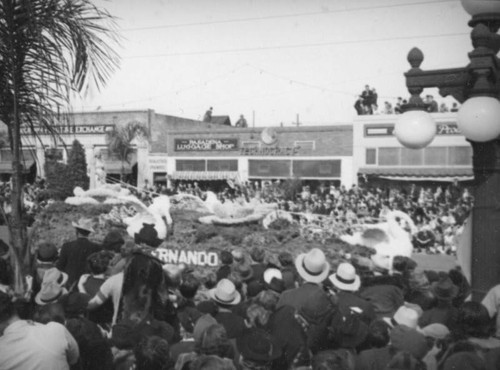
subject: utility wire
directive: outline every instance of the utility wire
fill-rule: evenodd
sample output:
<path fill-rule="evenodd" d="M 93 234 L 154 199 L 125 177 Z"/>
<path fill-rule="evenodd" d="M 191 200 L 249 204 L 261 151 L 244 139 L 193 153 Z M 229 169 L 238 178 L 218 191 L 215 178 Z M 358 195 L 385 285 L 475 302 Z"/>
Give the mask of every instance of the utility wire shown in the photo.
<path fill-rule="evenodd" d="M 359 40 L 351 40 L 326 42 L 308 43 L 284 45 L 280 45 L 257 47 L 212 50 L 200 51 L 182 52 L 158 54 L 126 56 L 122 59 L 158 58 L 176 56 L 189 56 L 200 55 L 217 54 L 260 51 L 283 49 L 293 49 L 307 47 L 316 47 L 338 45 L 355 44 L 392 41 L 400 40 L 423 39 L 427 39 L 447 37 L 452 37 L 469 35 L 469 33 L 464 32 L 462 33 L 446 33 L 430 35 L 424 35 L 406 36 L 382 38 L 378 38 Z"/>
<path fill-rule="evenodd" d="M 221 24 L 237 23 L 241 22 L 264 21 L 278 19 L 290 18 L 307 16 L 322 15 L 326 15 L 338 13 L 346 13 L 350 12 L 397 8 L 424 5 L 433 5 L 445 3 L 457 3 L 457 0 L 436 0 L 432 1 L 424 1 L 408 3 L 403 3 L 374 6 L 369 6 L 343 9 L 325 10 L 310 12 L 276 15 L 230 19 L 199 22 L 183 23 L 141 27 L 129 28 L 120 29 L 123 31 L 139 31 L 172 28 L 188 27 Z"/>

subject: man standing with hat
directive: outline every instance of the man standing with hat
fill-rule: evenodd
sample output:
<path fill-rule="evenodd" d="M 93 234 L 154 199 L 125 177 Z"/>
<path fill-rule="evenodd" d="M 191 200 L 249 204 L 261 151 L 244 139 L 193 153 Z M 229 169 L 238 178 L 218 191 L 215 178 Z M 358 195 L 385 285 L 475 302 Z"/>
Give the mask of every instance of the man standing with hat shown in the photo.
<path fill-rule="evenodd" d="M 242 336 L 246 329 L 244 319 L 232 312 L 232 308 L 241 302 L 241 295 L 236 289 L 235 285 L 228 279 L 223 279 L 218 282 L 217 286 L 209 291 L 208 294 L 211 299 L 217 306 L 217 312 L 214 316 L 217 322 L 225 328 L 229 339 L 238 338 Z"/>
<path fill-rule="evenodd" d="M 361 285 L 360 277 L 356 273 L 356 271 L 353 265 L 349 263 L 340 263 L 336 272 L 328 277 L 333 286 L 336 293 L 339 310 L 346 316 L 354 312 L 358 317 L 368 324 L 376 318 L 374 308 L 371 303 L 361 297 L 356 293 L 359 289 Z"/>
<path fill-rule="evenodd" d="M 86 272 L 87 262 L 87 258 L 92 254 L 101 250 L 101 246 L 90 241 L 89 241 L 88 237 L 90 233 L 94 232 L 92 225 L 92 220 L 81 218 L 75 223 L 74 221 L 72 224 L 76 231 L 76 240 L 63 244 L 63 245 L 60 251 L 60 256 L 57 264 L 57 268 L 69 276 L 67 285 L 70 291 L 73 285 L 78 282 L 79 278 Z"/>
<path fill-rule="evenodd" d="M 321 302 L 325 296 L 329 300 L 327 293 L 323 290 L 322 283 L 328 276 L 330 271 L 330 267 L 322 250 L 314 248 L 307 253 L 301 254 L 296 258 L 295 263 L 296 268 L 299 275 L 302 279 L 303 283 L 300 287 L 283 292 L 277 305 L 277 309 L 286 305 L 291 306 L 300 311 L 304 307 L 311 304 L 311 299 L 315 300 L 319 298 Z"/>
<path fill-rule="evenodd" d="M 436 306 L 430 309 L 425 311 L 419 320 L 419 325 L 423 327 L 431 324 L 438 323 L 445 325 L 450 330 L 454 329 L 458 315 L 458 309 L 452 305 L 452 300 L 458 295 L 458 287 L 454 285 L 450 278 L 446 276 L 442 278 L 437 282 L 434 282 L 431 286 L 431 290 L 436 299 Z"/>

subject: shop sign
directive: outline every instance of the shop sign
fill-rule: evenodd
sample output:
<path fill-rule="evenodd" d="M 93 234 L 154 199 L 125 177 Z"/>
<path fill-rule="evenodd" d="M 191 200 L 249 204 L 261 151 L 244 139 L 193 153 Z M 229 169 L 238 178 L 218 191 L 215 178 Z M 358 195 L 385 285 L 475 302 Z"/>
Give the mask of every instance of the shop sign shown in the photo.
<path fill-rule="evenodd" d="M 298 154 L 300 146 L 295 146 L 293 147 L 264 147 L 260 148 L 256 147 L 251 147 L 241 148 L 240 155 L 245 156 L 293 156 Z"/>
<path fill-rule="evenodd" d="M 394 136 L 394 125 L 377 125 L 375 126 L 365 126 L 365 136 L 369 137 L 384 136 Z M 457 125 L 453 123 L 437 123 L 436 135 L 462 135 Z"/>
<path fill-rule="evenodd" d="M 166 156 L 149 156 L 148 159 L 148 163 L 150 172 L 167 172 L 167 165 L 168 157 Z"/>
<path fill-rule="evenodd" d="M 238 149 L 238 139 L 174 139 L 174 145 L 175 151 L 230 151 Z"/>
<path fill-rule="evenodd" d="M 219 265 L 218 259 L 218 255 L 216 252 L 198 251 L 161 248 L 158 248 L 150 253 L 160 260 L 166 264 L 179 264 L 183 263 L 188 265 L 207 266 L 215 267 Z"/>
<path fill-rule="evenodd" d="M 35 135 L 50 135 L 53 133 L 61 135 L 80 134 L 105 134 L 113 130 L 114 125 L 55 125 L 51 126 L 52 130 L 48 130 L 45 126 L 34 126 L 33 130 L 29 127 L 21 127 L 21 135 L 32 135 L 34 131 Z"/>

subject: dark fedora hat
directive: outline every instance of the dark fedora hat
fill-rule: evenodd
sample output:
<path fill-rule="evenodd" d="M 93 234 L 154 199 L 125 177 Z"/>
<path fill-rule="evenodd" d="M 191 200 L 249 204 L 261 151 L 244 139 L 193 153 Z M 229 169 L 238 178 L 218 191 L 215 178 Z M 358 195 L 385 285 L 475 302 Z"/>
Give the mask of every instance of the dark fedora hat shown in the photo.
<path fill-rule="evenodd" d="M 117 230 L 112 230 L 108 232 L 108 233 L 105 237 L 102 244 L 104 249 L 106 250 L 110 250 L 116 252 L 120 252 L 120 250 L 121 246 L 125 243 L 124 239 L 120 232 Z"/>
<path fill-rule="evenodd" d="M 457 296 L 458 292 L 458 287 L 455 285 L 453 283 L 449 277 L 445 277 L 438 281 L 439 282 L 434 282 L 431 286 L 431 290 L 438 299 L 443 300 L 451 300 Z"/>
<path fill-rule="evenodd" d="M 246 334 L 241 337 L 237 338 L 237 346 L 241 354 L 245 360 L 260 362 L 267 362 L 272 361 L 281 356 L 281 349 L 274 337 L 263 330 L 259 329 L 250 329 Z"/>
<path fill-rule="evenodd" d="M 252 267 L 248 264 L 244 263 L 246 264 L 239 264 L 235 267 L 235 271 L 239 274 L 243 282 L 248 282 L 253 279 L 254 275 Z"/>
<path fill-rule="evenodd" d="M 41 261 L 42 262 L 52 262 L 58 259 L 58 251 L 56 247 L 53 243 L 49 242 L 43 242 L 38 246 L 37 251 L 37 260 Z"/>
<path fill-rule="evenodd" d="M 157 248 L 163 241 L 158 238 L 158 234 L 153 224 L 143 223 L 143 226 L 139 232 L 134 235 L 135 243 L 140 244 L 145 244 L 151 247 Z"/>

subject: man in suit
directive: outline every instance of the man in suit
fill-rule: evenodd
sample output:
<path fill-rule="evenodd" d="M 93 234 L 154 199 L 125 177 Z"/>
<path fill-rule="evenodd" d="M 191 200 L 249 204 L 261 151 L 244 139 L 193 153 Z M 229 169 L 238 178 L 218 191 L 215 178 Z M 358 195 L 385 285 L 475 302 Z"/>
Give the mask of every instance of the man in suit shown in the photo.
<path fill-rule="evenodd" d="M 88 240 L 88 236 L 94 231 L 92 227 L 92 219 L 81 219 L 72 223 L 76 231 L 76 240 L 63 244 L 60 253 L 59 259 L 56 267 L 61 271 L 69 275 L 67 286 L 70 290 L 74 284 L 78 283 L 79 278 L 86 272 L 87 266 L 87 258 L 92 254 L 101 250 L 103 247 Z"/>

